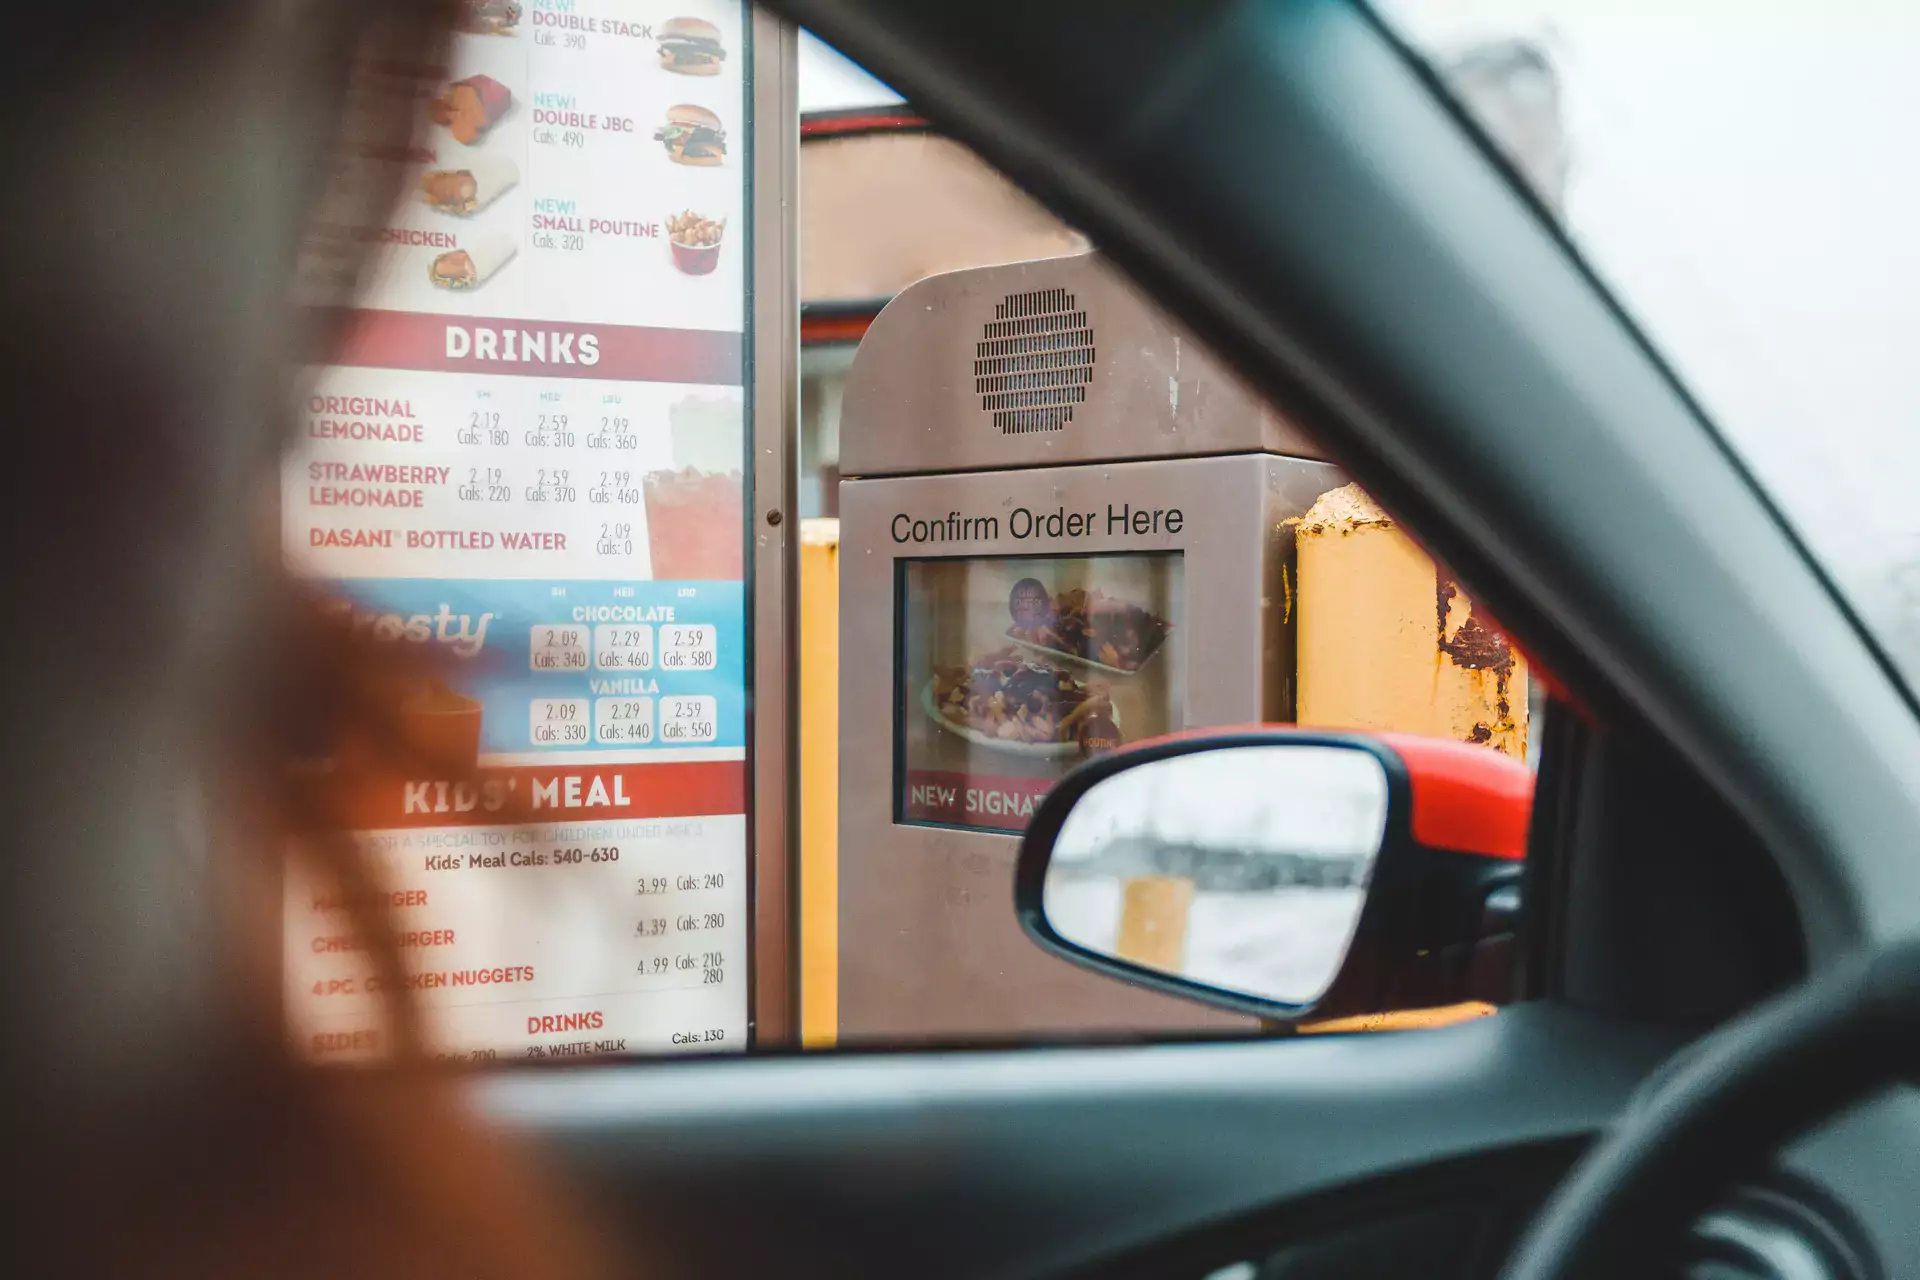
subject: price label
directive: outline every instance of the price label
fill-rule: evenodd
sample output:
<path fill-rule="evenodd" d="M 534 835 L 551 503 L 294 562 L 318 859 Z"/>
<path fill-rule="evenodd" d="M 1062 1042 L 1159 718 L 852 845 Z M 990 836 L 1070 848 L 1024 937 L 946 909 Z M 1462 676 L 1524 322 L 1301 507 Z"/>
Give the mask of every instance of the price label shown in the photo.
<path fill-rule="evenodd" d="M 536 672 L 577 672 L 587 670 L 589 663 L 589 629 L 583 625 L 539 625 L 532 628 L 530 640 L 530 668 Z"/>
<path fill-rule="evenodd" d="M 597 742 L 605 744 L 644 744 L 654 741 L 654 700 L 646 697 L 603 697 L 596 700 L 594 706 L 595 736 Z"/>
<path fill-rule="evenodd" d="M 710 625 L 670 625 L 661 627 L 659 665 L 664 670 L 688 671 L 693 670 L 713 670 L 717 664 L 717 629 Z"/>
<path fill-rule="evenodd" d="M 674 695 L 661 698 L 659 736 L 662 742 L 684 743 L 711 742 L 717 737 L 716 723 L 717 703 L 712 696 Z"/>
<path fill-rule="evenodd" d="M 590 716 L 588 700 L 583 698 L 559 699 L 534 699 L 530 705 L 530 734 L 534 745 L 559 747 L 585 745 L 590 739 Z"/>
<path fill-rule="evenodd" d="M 594 664 L 602 670 L 645 671 L 654 667 L 654 630 L 650 624 L 601 624 L 594 629 Z"/>

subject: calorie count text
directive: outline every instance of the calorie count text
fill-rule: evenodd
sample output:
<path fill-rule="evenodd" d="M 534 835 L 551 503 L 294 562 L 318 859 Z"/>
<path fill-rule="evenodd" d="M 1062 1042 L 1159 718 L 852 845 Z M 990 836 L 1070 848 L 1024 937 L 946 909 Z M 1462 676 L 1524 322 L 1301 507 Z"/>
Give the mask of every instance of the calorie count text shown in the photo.
<path fill-rule="evenodd" d="M 532 133 L 533 140 L 539 144 L 583 151 L 587 142 L 587 130 L 579 128 L 560 128 L 541 126 L 534 129 Z M 533 242 L 540 247 L 553 247 L 550 236 L 543 245 L 542 238 L 537 234 Z M 585 247 L 581 245 L 568 247 Z"/>
<path fill-rule="evenodd" d="M 603 522 L 595 542 L 595 553 L 601 555 L 632 556 L 635 546 L 631 522 Z"/>
<path fill-rule="evenodd" d="M 361 439 L 421 445 L 450 438 L 481 452 L 447 460 L 454 465 L 352 464 L 333 459 L 310 459 L 306 503 L 314 513 L 304 540 L 309 548 L 332 551 L 570 552 L 592 551 L 593 560 L 612 564 L 646 555 L 644 476 L 668 463 L 657 455 L 667 425 L 631 402 L 632 393 L 608 391 L 590 409 L 578 392 L 541 388 L 536 405 L 487 387 L 450 404 L 436 397 L 315 393 L 310 402 L 309 433 L 317 439 Z M 361 513 L 390 509 L 429 514 L 438 491 L 466 519 L 508 516 L 509 527 L 415 528 L 409 520 L 389 526 L 349 522 Z M 520 520 L 574 521 L 589 511 L 601 519 L 575 528 L 521 529 Z"/>
<path fill-rule="evenodd" d="M 661 652 L 659 658 L 660 668 L 670 670 L 713 670 L 717 664 L 717 631 L 712 625 L 674 625 L 662 627 L 660 634 Z"/>
<path fill-rule="evenodd" d="M 636 917 L 631 937 L 641 944 L 668 944 L 662 953 L 644 948 L 629 971 L 644 982 L 637 993 L 724 986 L 729 965 L 727 944 L 708 944 L 705 950 L 683 950 L 686 935 L 722 933 L 730 926 L 728 909 L 703 905 L 699 898 L 687 903 L 683 896 L 724 892 L 729 884 L 726 871 L 682 871 L 675 874 L 648 874 L 635 877 L 636 896 L 647 899 L 647 912 Z M 509 863 L 516 868 L 571 868 L 597 864 L 611 866 L 622 861 L 623 848 L 617 844 L 594 845 L 562 842 L 521 850 Z M 335 978 L 315 983 L 333 997 L 369 996 L 376 993 L 377 983 Z M 511 983 L 536 980 L 532 966 L 518 965 L 494 971 L 493 985 L 504 991 Z M 442 1061 L 488 1061 L 497 1055 L 491 1048 L 451 1050 L 439 1055 Z M 413 977 L 442 978 L 439 982 L 408 980 L 407 988 L 434 992 L 461 984 L 444 982 L 445 974 L 431 972 Z M 425 906 L 430 890 L 406 891 L 408 904 Z M 503 999 L 481 1003 L 511 1003 L 512 996 Z M 449 931 L 443 942 L 450 946 L 454 940 Z"/>
<path fill-rule="evenodd" d="M 561 504 L 577 502 L 579 495 L 578 488 L 572 481 L 570 468 L 549 468 L 537 468 L 535 481 L 524 488 L 524 497 L 530 503 L 548 503 Z"/>
<path fill-rule="evenodd" d="M 649 900 L 648 913 L 636 918 L 633 937 L 644 942 L 670 941 L 678 935 L 717 932 L 727 929 L 727 912 L 698 906 L 678 910 L 660 899 L 686 894 L 724 891 L 728 880 L 725 872 L 709 871 L 637 877 L 635 896 Z M 650 978 L 677 979 L 669 986 L 713 986 L 725 983 L 726 953 L 721 948 L 697 952 L 672 952 L 643 956 L 637 963 L 637 973 Z"/>
<path fill-rule="evenodd" d="M 511 432 L 503 423 L 502 416 L 498 411 L 482 410 L 472 410 L 468 425 L 455 433 L 457 442 L 466 445 L 482 445 L 507 446 L 510 442 Z"/>
<path fill-rule="evenodd" d="M 705 912 L 679 915 L 671 918 L 663 916 L 642 918 L 636 923 L 635 936 L 642 938 L 656 938 L 666 935 L 669 931 L 685 933 L 725 929 L 725 912 Z"/>
<path fill-rule="evenodd" d="M 636 895 L 653 903 L 647 914 L 636 918 L 633 936 L 644 942 L 671 941 L 678 935 L 723 931 L 728 926 L 725 910 L 699 908 L 676 910 L 666 904 L 653 901 L 664 896 L 725 890 L 726 872 L 683 873 L 676 876 L 640 876 L 636 881 Z M 678 979 L 664 985 L 672 987 L 716 986 L 725 983 L 726 952 L 718 948 L 695 953 L 675 951 L 643 956 L 637 961 L 637 974 L 653 979 Z"/>
<path fill-rule="evenodd" d="M 534 416 L 534 425 L 521 431 L 521 446 L 536 449 L 568 449 L 581 447 L 580 431 L 574 424 L 572 414 L 555 411 L 537 411 Z M 466 424 L 455 431 L 455 441 L 461 445 L 479 447 L 510 447 L 514 444 L 512 427 L 499 409 L 469 409 Z M 629 416 L 605 414 L 598 416 L 598 425 L 586 428 L 585 449 L 600 451 L 631 451 L 639 448 L 640 438 Z"/>
<path fill-rule="evenodd" d="M 631 505 L 641 502 L 641 489 L 633 483 L 631 470 L 601 470 L 598 481 L 588 489 L 588 503 L 600 505 L 612 504 Z"/>
<path fill-rule="evenodd" d="M 639 962 L 636 972 L 642 977 L 677 979 L 660 985 L 670 988 L 723 985 L 725 979 L 724 952 L 710 951 L 705 953 L 682 952 L 677 954 L 648 957 Z"/>
<path fill-rule="evenodd" d="M 645 526 L 638 522 L 646 498 L 640 475 L 655 462 L 623 457 L 642 451 L 642 430 L 619 394 L 607 393 L 598 412 L 567 404 L 561 391 L 540 391 L 541 405 L 523 410 L 502 404 L 491 390 L 479 392 L 480 404 L 462 403 L 456 421 L 435 426 L 432 402 L 359 395 L 315 395 L 310 408 L 316 416 L 308 425 L 315 438 L 373 438 L 425 445 L 433 434 L 448 431 L 461 446 L 507 452 L 465 465 L 408 467 L 390 463 L 347 470 L 347 464 L 322 460 L 313 465 L 334 470 L 314 476 L 308 488 L 309 505 L 319 508 L 427 508 L 431 490 L 443 487 L 459 507 L 472 511 L 556 512 L 589 509 L 611 516 L 586 533 L 600 558 L 627 558 L 638 554 Z M 469 530 L 431 533 L 408 529 L 317 526 L 309 532 L 312 547 L 395 549 L 403 536 L 406 548 L 565 550 L 566 534 L 549 530 L 526 537 Z M 567 465 L 543 465 L 558 450 Z"/>
<path fill-rule="evenodd" d="M 583 494 L 571 468 L 534 468 L 530 482 L 519 486 L 510 481 L 504 466 L 466 466 L 464 479 L 455 478 L 455 499 L 468 503 L 509 504 L 519 500 L 538 505 L 577 505 L 583 498 L 590 506 L 639 507 L 644 494 L 631 469 L 602 469 L 591 473 Z M 631 540 L 631 522 L 622 522 L 615 526 L 603 522 L 599 537 Z M 630 544 L 624 554 L 633 553 Z"/>
<path fill-rule="evenodd" d="M 638 447 L 639 439 L 632 429 L 630 419 L 622 416 L 601 416 L 599 430 L 590 433 L 586 440 L 586 448 L 605 450 L 632 450 Z"/>
<path fill-rule="evenodd" d="M 712 741 L 716 736 L 716 702 L 712 697 L 701 695 L 674 695 L 661 698 L 659 736 L 662 741 L 675 742 L 691 742 Z"/>
<path fill-rule="evenodd" d="M 603 697 L 596 700 L 594 710 L 595 739 L 602 743 L 648 743 L 654 739 L 654 704 L 650 697 Z"/>
<path fill-rule="evenodd" d="M 447 1064 L 470 1064 L 496 1061 L 498 1057 L 498 1050 L 493 1048 L 474 1048 L 463 1050 L 446 1050 L 435 1052 L 433 1056 L 436 1062 Z"/>
<path fill-rule="evenodd" d="M 536 672 L 570 672 L 587 670 L 590 660 L 587 626 L 577 624 L 542 624 L 532 627 L 530 661 L 531 669 Z"/>
<path fill-rule="evenodd" d="M 523 443 L 530 448 L 574 448 L 577 443 L 577 434 L 572 428 L 570 415 L 563 413 L 538 412 L 535 427 L 524 432 Z"/>
<path fill-rule="evenodd" d="M 646 745 L 657 741 L 686 744 L 716 741 L 718 734 L 718 703 L 712 696 L 677 694 L 658 699 L 628 695 L 601 696 L 590 701 L 583 697 L 534 699 L 530 705 L 530 738 L 536 747 L 568 747 L 594 742 L 604 745 Z M 685 672 L 709 671 L 717 668 L 717 627 L 707 624 L 602 623 L 597 624 L 537 624 L 530 633 L 530 669 L 541 674 L 579 673 L 590 669 L 636 672 L 658 669 Z"/>
<path fill-rule="evenodd" d="M 555 31 L 543 29 L 536 29 L 533 34 L 534 45 L 576 52 L 584 51 L 588 47 L 586 34 L 579 31 Z"/>
<path fill-rule="evenodd" d="M 651 896 L 676 891 L 686 892 L 725 889 L 726 872 L 705 872 L 701 873 L 685 873 L 673 878 L 663 876 L 641 877 L 636 882 L 636 896 Z"/>
<path fill-rule="evenodd" d="M 544 1061 L 608 1057 L 629 1054 L 636 1051 L 629 1047 L 629 1040 L 638 1037 L 620 1037 L 529 1045 L 522 1052 L 526 1060 Z M 652 1038 L 655 1047 L 691 1045 L 718 1046 L 727 1042 L 726 1028 L 708 1028 L 694 1033 L 672 1032 L 670 1039 Z"/>
<path fill-rule="evenodd" d="M 586 697 L 533 699 L 530 703 L 530 737 L 536 746 L 576 746 L 592 740 L 605 744 L 645 744 L 656 740 L 678 743 L 712 742 L 717 736 L 717 702 L 708 695 L 668 695 L 658 700 L 659 723 L 656 729 L 654 698 L 636 696 L 608 696 L 590 700 Z"/>
<path fill-rule="evenodd" d="M 711 624 L 665 624 L 658 629 L 658 654 L 655 650 L 655 629 L 649 624 L 601 624 L 590 633 L 586 624 L 535 624 L 530 633 L 530 662 L 533 672 L 585 671 L 589 665 L 607 670 L 637 671 L 658 668 L 677 671 L 707 671 L 716 669 L 718 628 Z"/>
<path fill-rule="evenodd" d="M 594 631 L 594 664 L 604 670 L 647 671 L 654 667 L 654 633 L 652 624 L 600 624 Z"/>
<path fill-rule="evenodd" d="M 458 487 L 457 496 L 461 501 L 474 502 L 501 503 L 512 501 L 512 486 L 505 481 L 503 469 L 496 467 L 479 468 L 470 466 L 468 480 Z"/>
<path fill-rule="evenodd" d="M 591 715 L 587 698 L 544 698 L 531 701 L 530 735 L 536 746 L 566 746 L 584 744 L 591 738 Z"/>

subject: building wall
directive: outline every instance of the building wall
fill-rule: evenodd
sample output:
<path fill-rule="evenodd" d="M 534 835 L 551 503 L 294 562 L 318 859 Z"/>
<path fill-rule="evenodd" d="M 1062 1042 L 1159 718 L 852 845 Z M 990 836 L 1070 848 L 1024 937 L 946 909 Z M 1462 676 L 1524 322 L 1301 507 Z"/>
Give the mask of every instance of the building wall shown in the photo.
<path fill-rule="evenodd" d="M 960 144 L 928 131 L 834 135 L 805 141 L 801 159 L 801 295 L 805 302 L 885 299 L 923 276 L 966 267 L 1083 252 L 1087 243 Z"/>

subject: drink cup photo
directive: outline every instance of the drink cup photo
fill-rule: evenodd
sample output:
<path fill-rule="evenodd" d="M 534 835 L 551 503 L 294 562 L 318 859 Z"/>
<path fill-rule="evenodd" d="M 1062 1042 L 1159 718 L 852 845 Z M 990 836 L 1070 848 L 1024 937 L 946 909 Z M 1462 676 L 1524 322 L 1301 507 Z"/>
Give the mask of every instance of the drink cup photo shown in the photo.
<path fill-rule="evenodd" d="M 643 478 L 652 573 L 655 580 L 708 581 L 740 581 L 744 575 L 744 504 L 740 453 L 743 424 L 743 405 L 736 399 L 690 397 L 669 407 L 674 467 L 652 472 Z"/>

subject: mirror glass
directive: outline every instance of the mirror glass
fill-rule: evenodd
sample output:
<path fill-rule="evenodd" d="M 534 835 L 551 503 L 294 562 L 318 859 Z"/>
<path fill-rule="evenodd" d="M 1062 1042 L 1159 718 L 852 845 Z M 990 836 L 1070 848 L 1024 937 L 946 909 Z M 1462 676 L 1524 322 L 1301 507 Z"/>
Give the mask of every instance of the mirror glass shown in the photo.
<path fill-rule="evenodd" d="M 1097 782 L 1074 803 L 1056 840 L 1043 891 L 1042 908 L 1055 934 L 1081 948 L 1194 983 L 1290 1005 L 1310 1005 L 1325 993 L 1340 969 L 1358 921 L 1371 871 L 1385 833 L 1389 788 L 1383 765 L 1367 751 L 1336 746 L 1267 744 L 1223 747 L 1145 762 Z"/>

